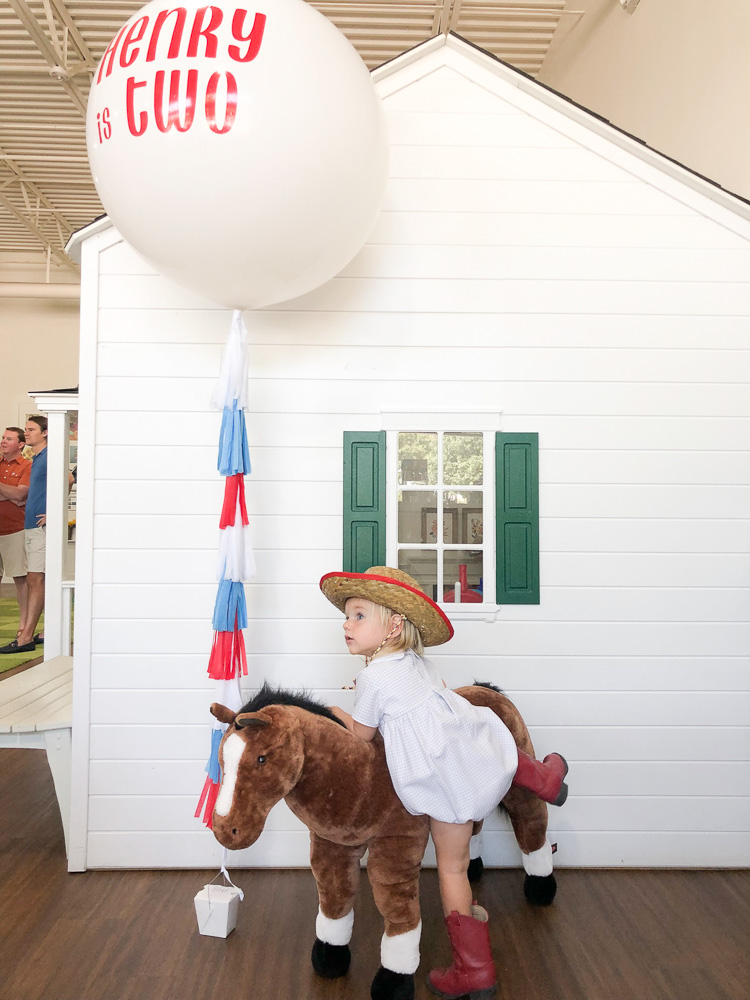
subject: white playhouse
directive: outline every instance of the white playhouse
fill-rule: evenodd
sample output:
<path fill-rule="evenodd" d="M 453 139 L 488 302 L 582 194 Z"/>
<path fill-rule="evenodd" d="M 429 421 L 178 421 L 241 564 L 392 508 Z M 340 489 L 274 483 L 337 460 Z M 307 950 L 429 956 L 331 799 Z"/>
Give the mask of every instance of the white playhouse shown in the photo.
<path fill-rule="evenodd" d="M 557 749 L 571 761 L 569 802 L 549 815 L 558 866 L 740 866 L 748 863 L 748 711 L 750 510 L 750 206 L 458 38 L 439 36 L 374 72 L 390 137 L 390 176 L 381 213 L 365 247 L 338 277 L 300 298 L 243 315 L 249 332 L 249 441 L 252 469 L 245 486 L 258 577 L 247 585 L 248 693 L 264 683 L 309 690 L 327 702 L 350 708 L 356 664 L 343 646 L 340 617 L 317 589 L 322 573 L 384 561 L 416 575 L 454 621 L 456 637 L 432 655 L 450 686 L 486 679 L 502 687 L 521 709 L 540 756 Z M 215 468 L 220 415 L 209 406 L 232 313 L 160 276 L 105 218 L 77 235 L 70 246 L 82 262 L 81 342 L 70 869 L 216 867 L 222 849 L 194 814 L 209 752 L 213 683 L 207 675 L 223 480 Z M 238 866 L 306 866 L 309 834 L 281 802 L 255 845 L 231 859 Z M 482 856 L 487 865 L 520 865 L 513 834 L 499 814 L 486 823 Z"/>

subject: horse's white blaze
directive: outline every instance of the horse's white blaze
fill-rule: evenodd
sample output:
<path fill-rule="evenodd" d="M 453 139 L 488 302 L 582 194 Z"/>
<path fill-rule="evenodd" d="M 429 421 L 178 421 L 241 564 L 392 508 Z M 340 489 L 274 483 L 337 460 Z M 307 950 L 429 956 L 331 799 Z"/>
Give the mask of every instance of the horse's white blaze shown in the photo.
<path fill-rule="evenodd" d="M 238 734 L 234 733 L 225 740 L 223 747 L 223 778 L 219 794 L 216 801 L 215 810 L 219 816 L 226 816 L 231 809 L 238 771 L 238 766 L 246 745 Z"/>
<path fill-rule="evenodd" d="M 541 849 L 522 855 L 523 864 L 526 874 L 534 876 L 546 876 L 552 874 L 553 870 L 553 860 L 552 849 L 548 839 L 545 844 Z"/>
<path fill-rule="evenodd" d="M 354 909 L 350 910 L 344 917 L 336 919 L 326 917 L 319 908 L 316 920 L 316 936 L 322 942 L 332 945 L 340 946 L 347 945 L 351 939 L 354 919 Z"/>
<path fill-rule="evenodd" d="M 406 974 L 414 974 L 418 967 L 420 958 L 419 949 L 422 923 L 420 922 L 416 928 L 403 934 L 390 937 L 384 934 L 381 940 L 381 965 L 385 968 L 397 973 Z"/>

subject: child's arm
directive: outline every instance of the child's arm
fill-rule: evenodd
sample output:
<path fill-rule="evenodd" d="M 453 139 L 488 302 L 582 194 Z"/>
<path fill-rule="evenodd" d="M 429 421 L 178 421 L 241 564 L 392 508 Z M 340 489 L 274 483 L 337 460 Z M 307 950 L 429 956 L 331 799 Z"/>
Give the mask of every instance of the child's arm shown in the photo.
<path fill-rule="evenodd" d="M 377 727 L 368 727 L 354 720 L 351 715 L 337 706 L 331 706 L 330 710 L 346 727 L 350 731 L 355 735 L 364 741 L 371 742 L 378 730 Z"/>

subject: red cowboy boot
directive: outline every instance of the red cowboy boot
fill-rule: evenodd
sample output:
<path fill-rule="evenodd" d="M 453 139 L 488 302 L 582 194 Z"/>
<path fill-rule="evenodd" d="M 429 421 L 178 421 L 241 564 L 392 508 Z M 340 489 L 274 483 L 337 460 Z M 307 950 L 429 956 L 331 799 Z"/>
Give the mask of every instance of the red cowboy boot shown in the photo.
<path fill-rule="evenodd" d="M 453 1000 L 468 994 L 471 1000 L 488 1000 L 496 994 L 496 973 L 490 946 L 487 911 L 475 904 L 471 916 L 462 915 L 453 910 L 445 920 L 451 943 L 453 963 L 450 967 L 433 970 L 428 976 L 427 985 L 431 991 L 446 1000 Z"/>
<path fill-rule="evenodd" d="M 542 762 L 537 760 L 519 749 L 518 754 L 518 767 L 515 775 L 512 784 L 530 790 L 543 800 L 554 805 L 561 806 L 566 800 L 568 793 L 568 786 L 563 780 L 568 771 L 568 765 L 564 757 L 556 753 L 548 754 Z"/>

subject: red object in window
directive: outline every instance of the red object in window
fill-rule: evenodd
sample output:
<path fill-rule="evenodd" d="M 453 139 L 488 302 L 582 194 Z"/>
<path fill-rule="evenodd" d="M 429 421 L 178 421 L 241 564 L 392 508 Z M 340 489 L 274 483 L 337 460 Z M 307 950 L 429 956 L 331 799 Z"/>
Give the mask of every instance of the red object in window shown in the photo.
<path fill-rule="evenodd" d="M 483 596 L 479 591 L 469 588 L 467 576 L 467 568 L 466 564 L 459 564 L 460 603 L 483 603 Z M 450 588 L 444 592 L 443 603 L 450 603 L 455 602 L 455 588 Z"/>

